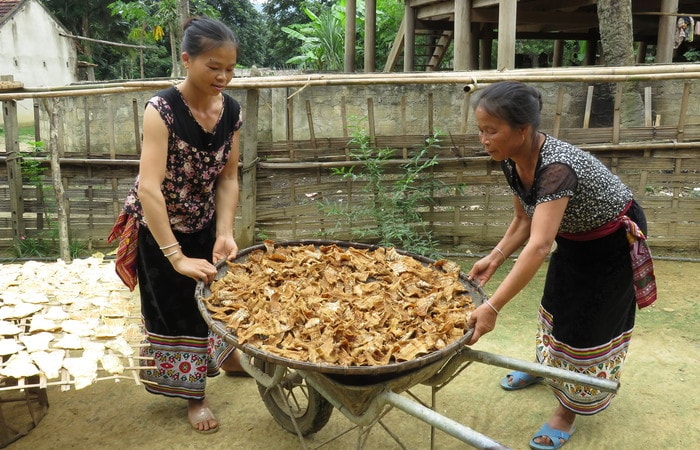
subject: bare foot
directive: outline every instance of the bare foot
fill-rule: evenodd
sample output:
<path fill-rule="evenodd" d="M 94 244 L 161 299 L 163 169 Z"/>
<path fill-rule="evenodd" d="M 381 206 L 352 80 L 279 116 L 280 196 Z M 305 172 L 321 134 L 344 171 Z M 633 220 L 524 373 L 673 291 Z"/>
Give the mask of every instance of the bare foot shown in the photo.
<path fill-rule="evenodd" d="M 574 428 L 574 422 L 576 418 L 576 414 L 560 405 L 559 405 L 552 416 L 547 423 L 548 423 L 551 428 L 571 434 Z M 555 445 L 548 436 L 540 436 L 533 439 L 535 443 L 548 446 Z"/>
<path fill-rule="evenodd" d="M 222 363 L 221 369 L 228 373 L 229 372 L 233 374 L 246 374 L 240 363 L 240 350 L 234 350 Z"/>
<path fill-rule="evenodd" d="M 194 430 L 201 433 L 212 433 L 218 431 L 218 422 L 211 410 L 206 399 L 198 400 L 189 399 L 188 402 L 188 418 Z"/>

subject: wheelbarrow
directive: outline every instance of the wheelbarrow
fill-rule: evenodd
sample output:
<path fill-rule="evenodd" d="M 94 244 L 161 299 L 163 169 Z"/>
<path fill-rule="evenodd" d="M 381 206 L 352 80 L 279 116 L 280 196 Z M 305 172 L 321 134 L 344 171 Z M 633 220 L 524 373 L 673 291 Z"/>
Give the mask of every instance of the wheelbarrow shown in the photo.
<path fill-rule="evenodd" d="M 358 431 L 357 448 L 363 449 L 373 425 L 382 425 L 398 444 L 405 448 L 398 437 L 384 426 L 382 419 L 390 409 L 396 408 L 422 421 L 431 426 L 431 447 L 434 440 L 435 430 L 439 430 L 475 448 L 488 449 L 505 449 L 509 447 L 435 411 L 436 394 L 474 361 L 525 372 L 534 375 L 583 385 L 606 392 L 617 392 L 619 382 L 589 376 L 473 349 L 466 346 L 472 334 L 471 329 L 459 339 L 441 349 L 410 360 L 378 366 L 343 366 L 294 360 L 270 353 L 248 344 L 241 344 L 233 331 L 222 322 L 213 318 L 204 301 L 211 293 L 208 286 L 201 282 L 197 286 L 195 295 L 200 312 L 212 330 L 241 351 L 241 364 L 244 370 L 254 378 L 264 404 L 275 420 L 282 428 L 298 436 L 303 448 L 307 448 L 304 437 L 320 431 L 328 422 L 335 408 L 354 424 Z M 374 250 L 378 246 L 340 241 L 316 240 L 275 242 L 275 246 L 310 245 L 333 245 Z M 460 281 L 468 290 L 476 307 L 488 299 L 481 287 L 460 273 Z M 418 384 L 432 387 L 431 404 L 428 405 L 402 394 Z M 235 262 L 242 262 L 253 251 L 266 249 L 262 243 L 240 251 Z M 398 251 L 427 265 L 436 262 L 419 255 Z M 220 263 L 217 278 L 223 276 L 229 268 L 225 263 Z"/>

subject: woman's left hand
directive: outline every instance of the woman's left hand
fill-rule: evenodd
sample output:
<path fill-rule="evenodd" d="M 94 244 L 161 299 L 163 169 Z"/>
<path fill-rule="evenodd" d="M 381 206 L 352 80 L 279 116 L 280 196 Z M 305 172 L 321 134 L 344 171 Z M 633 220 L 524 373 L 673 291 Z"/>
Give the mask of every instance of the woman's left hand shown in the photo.
<path fill-rule="evenodd" d="M 213 249 L 212 260 L 215 264 L 224 259 L 228 260 L 232 260 L 236 258 L 238 252 L 238 248 L 236 243 L 232 235 L 227 237 L 217 237 Z"/>

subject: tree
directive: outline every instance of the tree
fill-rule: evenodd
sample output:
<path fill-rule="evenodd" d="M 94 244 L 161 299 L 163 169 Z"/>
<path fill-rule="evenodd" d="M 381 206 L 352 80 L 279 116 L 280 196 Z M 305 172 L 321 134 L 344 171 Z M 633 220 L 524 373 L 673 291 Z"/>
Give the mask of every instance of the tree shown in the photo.
<path fill-rule="evenodd" d="M 268 56 L 266 65 L 275 68 L 281 68 L 286 67 L 286 61 L 291 55 L 295 55 L 299 53 L 299 42 L 291 38 L 290 40 L 282 28 L 295 24 L 305 23 L 309 21 L 303 10 L 305 8 L 318 15 L 322 9 L 333 3 L 333 0 L 276 0 L 266 2 L 263 7 L 264 18 L 268 28 L 270 30 L 267 45 Z"/>
<path fill-rule="evenodd" d="M 88 2 L 81 0 L 43 0 L 43 4 L 51 11 L 62 25 L 74 35 L 115 42 L 123 42 L 128 32 L 128 24 L 123 21 L 115 20 L 111 15 L 107 6 L 113 0 L 96 0 Z M 119 77 L 119 62 L 123 57 L 123 49 L 111 46 L 99 44 L 84 40 L 77 40 L 76 44 L 79 60 L 97 64 L 95 72 L 98 79 L 113 79 Z"/>
<path fill-rule="evenodd" d="M 318 15 L 307 9 L 303 9 L 307 17 L 304 23 L 293 24 L 282 28 L 285 33 L 294 38 L 302 41 L 302 45 L 287 62 L 296 64 L 301 67 L 312 68 L 316 70 L 344 70 L 344 53 L 345 17 L 346 5 L 345 0 L 338 0 L 329 8 L 325 8 Z M 376 4 L 377 8 L 376 33 L 376 44 L 377 50 L 375 54 L 376 64 L 383 66 L 387 58 L 404 13 L 403 5 L 396 0 L 378 0 Z M 356 54 L 355 67 L 364 67 L 364 55 L 365 23 L 366 11 L 364 2 L 358 2 L 356 10 Z"/>
<path fill-rule="evenodd" d="M 289 58 L 286 63 L 295 64 L 303 68 L 310 68 L 317 71 L 329 70 L 334 71 L 342 71 L 344 66 L 344 40 L 345 12 L 341 4 L 336 4 L 324 10 L 318 16 L 308 9 L 303 10 L 311 21 L 303 24 L 293 24 L 288 27 L 281 27 L 283 31 L 291 37 L 302 41 L 302 45 L 293 57 Z"/>
<path fill-rule="evenodd" d="M 240 49 L 238 56 L 238 65 L 250 67 L 254 65 L 262 66 L 267 64 L 268 58 L 269 27 L 265 23 L 264 16 L 254 8 L 250 0 L 244 0 L 233 2 L 229 0 L 207 0 L 208 4 L 219 12 L 221 20 L 232 28 L 239 41 Z"/>
<path fill-rule="evenodd" d="M 631 66 L 635 64 L 631 0 L 597 0 L 597 10 L 601 43 L 606 66 Z M 623 94 L 621 108 L 621 124 L 629 126 L 641 126 L 643 117 L 643 104 L 641 95 L 637 89 L 636 82 L 623 83 Z"/>
<path fill-rule="evenodd" d="M 167 43 L 170 49 L 171 67 L 170 77 L 179 77 L 183 75 L 184 71 L 179 61 L 180 50 L 179 45 L 182 40 L 182 25 L 190 17 L 189 0 L 162 0 L 155 2 L 139 0 L 135 1 L 123 1 L 119 0 L 107 5 L 114 16 L 119 16 L 132 27 L 129 37 L 140 41 L 145 40 L 146 36 L 152 35 L 154 42 L 166 42 L 165 37 L 167 32 Z M 203 0 L 194 0 L 192 7 L 196 15 L 206 15 L 212 17 L 218 17 L 218 12 Z"/>

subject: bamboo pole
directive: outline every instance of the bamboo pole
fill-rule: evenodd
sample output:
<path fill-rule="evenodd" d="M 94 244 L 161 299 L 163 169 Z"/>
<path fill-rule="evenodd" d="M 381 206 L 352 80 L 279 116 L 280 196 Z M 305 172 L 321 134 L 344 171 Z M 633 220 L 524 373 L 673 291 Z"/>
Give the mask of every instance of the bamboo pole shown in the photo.
<path fill-rule="evenodd" d="M 234 78 L 227 87 L 231 89 L 252 89 L 290 87 L 357 85 L 420 84 L 472 84 L 477 87 L 482 84 L 515 79 L 525 82 L 615 82 L 653 80 L 700 79 L 700 64 L 667 64 L 665 65 L 605 67 L 590 66 L 571 68 L 531 69 L 517 69 L 501 71 L 439 72 L 423 72 L 340 74 L 321 74 Z M 95 95 L 157 90 L 179 83 L 179 79 L 138 81 L 109 84 L 87 84 L 64 86 L 26 88 L 9 93 L 0 93 L 0 101 L 48 97 Z"/>
<path fill-rule="evenodd" d="M 656 150 L 692 150 L 697 149 L 697 142 L 670 142 L 644 142 L 609 144 L 588 144 L 578 145 L 579 148 L 592 153 L 604 151 L 618 151 L 622 152 Z M 261 169 L 280 170 L 307 169 L 359 166 L 367 164 L 363 161 L 344 160 L 320 162 L 322 161 L 305 162 L 275 161 L 267 160 L 258 162 L 257 166 Z M 450 164 L 455 162 L 470 161 L 478 161 L 487 162 L 491 160 L 490 156 L 465 156 L 463 157 L 445 157 L 437 159 L 438 164 Z M 408 159 L 389 159 L 380 163 L 393 166 L 403 165 L 412 161 Z"/>

